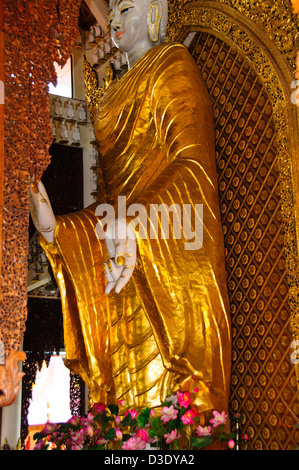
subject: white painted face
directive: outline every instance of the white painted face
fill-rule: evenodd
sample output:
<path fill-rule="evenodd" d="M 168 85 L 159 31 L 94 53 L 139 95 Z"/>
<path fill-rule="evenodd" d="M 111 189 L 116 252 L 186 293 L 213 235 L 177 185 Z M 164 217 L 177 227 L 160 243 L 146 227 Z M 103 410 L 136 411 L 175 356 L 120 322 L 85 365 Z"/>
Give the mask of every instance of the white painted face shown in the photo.
<path fill-rule="evenodd" d="M 111 32 L 112 38 L 117 47 L 125 52 L 129 55 L 139 50 L 149 50 L 153 45 L 149 37 L 147 22 L 149 11 L 149 2 L 146 0 L 110 0 L 109 9 L 109 19 L 111 27 Z"/>

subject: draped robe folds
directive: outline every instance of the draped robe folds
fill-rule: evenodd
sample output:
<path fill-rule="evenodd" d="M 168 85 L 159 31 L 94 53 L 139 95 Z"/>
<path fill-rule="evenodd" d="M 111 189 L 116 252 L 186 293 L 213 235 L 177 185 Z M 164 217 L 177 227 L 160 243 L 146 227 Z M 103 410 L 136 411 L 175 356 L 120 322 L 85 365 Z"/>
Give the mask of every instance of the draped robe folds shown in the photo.
<path fill-rule="evenodd" d="M 69 366 L 83 377 L 89 387 L 92 400 L 113 403 L 122 398 L 133 407 L 159 406 L 164 399 L 168 389 L 190 391 L 198 387 L 195 403 L 200 411 L 213 409 L 227 410 L 229 393 L 231 341 L 222 229 L 220 219 L 215 159 L 213 118 L 210 101 L 203 81 L 194 62 L 186 48 L 179 44 L 158 45 L 148 52 L 117 82 L 108 89 L 99 104 L 94 126 L 99 152 L 99 204 L 104 202 L 113 205 L 117 217 L 118 196 L 125 196 L 127 205 L 142 204 L 147 210 L 147 235 L 141 238 L 136 225 L 137 243 L 137 263 L 130 280 L 120 294 L 111 293 L 106 296 L 103 262 L 108 260 L 105 242 L 97 237 L 95 230 L 98 219 L 95 213 L 97 204 L 76 213 L 58 217 L 53 243 L 40 240 L 50 260 L 60 288 L 63 310 L 65 346 Z M 184 204 L 190 204 L 192 218 L 196 204 L 203 204 L 203 243 L 200 249 L 187 251 L 185 244 L 192 241 L 183 237 L 183 216 L 181 220 L 181 238 L 173 236 L 175 220 L 179 220 L 179 213 L 169 217 L 170 226 L 169 237 L 155 236 L 150 231 L 155 204 L 176 205 L 182 209 Z M 135 217 L 127 217 L 128 222 Z"/>

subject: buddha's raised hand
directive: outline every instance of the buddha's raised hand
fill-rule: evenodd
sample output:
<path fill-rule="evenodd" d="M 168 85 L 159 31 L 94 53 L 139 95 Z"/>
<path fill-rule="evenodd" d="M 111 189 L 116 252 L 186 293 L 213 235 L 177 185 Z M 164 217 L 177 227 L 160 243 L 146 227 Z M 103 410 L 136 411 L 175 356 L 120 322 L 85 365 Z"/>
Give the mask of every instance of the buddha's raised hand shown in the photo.
<path fill-rule="evenodd" d="M 133 273 L 136 263 L 136 237 L 134 232 L 124 219 L 117 219 L 110 223 L 105 234 L 105 240 L 110 259 L 104 264 L 104 271 L 107 282 L 105 291 L 108 295 L 114 287 L 116 293 L 119 293 L 123 287 L 127 284 Z"/>
<path fill-rule="evenodd" d="M 33 178 L 30 182 L 29 194 L 30 196 L 30 211 L 33 222 L 38 232 L 41 233 L 48 242 L 52 242 L 55 228 L 57 222 L 50 203 L 45 187 L 40 180 L 37 184 Z"/>

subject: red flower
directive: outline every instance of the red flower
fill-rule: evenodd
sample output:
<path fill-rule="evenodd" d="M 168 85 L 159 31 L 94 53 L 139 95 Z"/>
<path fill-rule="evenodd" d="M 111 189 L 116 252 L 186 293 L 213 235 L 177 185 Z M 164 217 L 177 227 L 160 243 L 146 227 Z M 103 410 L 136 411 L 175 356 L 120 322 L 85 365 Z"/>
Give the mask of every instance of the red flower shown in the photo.
<path fill-rule="evenodd" d="M 181 417 L 181 419 L 184 425 L 189 425 L 193 423 L 194 422 L 193 419 L 195 417 L 194 412 L 190 409 L 189 408 Z"/>
<path fill-rule="evenodd" d="M 97 403 L 93 405 L 93 407 L 96 413 L 102 413 L 104 412 L 106 408 L 105 404 L 103 404 Z"/>
<path fill-rule="evenodd" d="M 131 416 L 132 420 L 137 418 L 137 415 L 138 413 L 136 409 L 132 409 L 128 410 L 125 414 L 126 417 L 129 413 Z"/>
<path fill-rule="evenodd" d="M 187 407 L 189 406 L 191 401 L 190 397 L 190 393 L 188 392 L 182 392 L 178 391 L 177 394 L 178 401 L 179 405 L 185 408 L 189 408 Z"/>

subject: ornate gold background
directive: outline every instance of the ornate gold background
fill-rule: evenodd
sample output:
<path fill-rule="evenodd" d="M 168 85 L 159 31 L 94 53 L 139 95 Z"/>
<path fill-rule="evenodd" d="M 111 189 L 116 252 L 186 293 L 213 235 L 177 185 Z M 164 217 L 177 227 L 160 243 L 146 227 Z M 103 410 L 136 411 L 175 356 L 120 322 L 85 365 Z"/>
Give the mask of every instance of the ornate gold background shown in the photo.
<path fill-rule="evenodd" d="M 203 75 L 213 103 L 216 132 L 216 141 L 220 202 L 225 239 L 228 286 L 231 305 L 233 348 L 231 395 L 231 413 L 242 413 L 242 432 L 251 435 L 251 449 L 293 449 L 299 441 L 293 426 L 298 420 L 298 367 L 291 363 L 291 343 L 294 338 L 299 339 L 298 284 L 298 203 L 296 192 L 299 188 L 297 155 L 298 125 L 297 109 L 291 101 L 291 85 L 295 75 L 296 39 L 298 25 L 289 2 L 276 1 L 260 2 L 240 1 L 227 2 L 183 1 L 172 11 L 168 38 L 183 41 L 191 31 L 196 33 L 189 48 Z"/>

